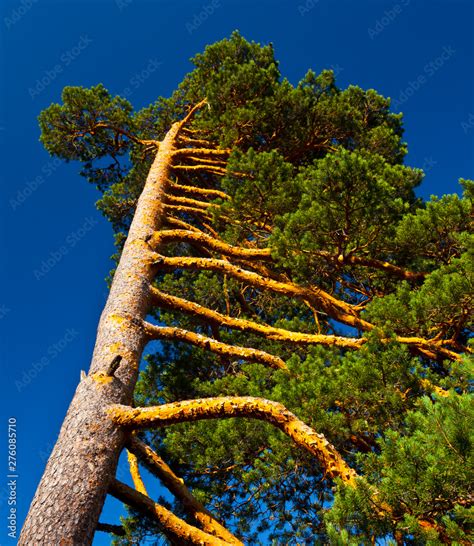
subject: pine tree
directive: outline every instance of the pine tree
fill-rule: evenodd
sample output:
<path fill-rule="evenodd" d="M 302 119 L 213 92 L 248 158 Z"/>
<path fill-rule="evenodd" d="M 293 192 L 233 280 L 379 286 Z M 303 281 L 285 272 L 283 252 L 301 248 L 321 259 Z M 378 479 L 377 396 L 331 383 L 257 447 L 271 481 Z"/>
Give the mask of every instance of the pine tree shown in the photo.
<path fill-rule="evenodd" d="M 135 113 L 127 100 L 111 96 L 103 86 L 64 89 L 61 105 L 53 104 L 40 115 L 43 144 L 52 155 L 82 162 L 82 174 L 103 193 L 98 206 L 114 227 L 118 252 L 109 298 L 102 315 L 90 371 L 80 382 L 25 522 L 19 544 L 90 544 L 97 529 L 116 535 L 115 544 L 135 544 L 148 535 L 175 544 L 361 544 L 382 540 L 405 544 L 470 543 L 469 523 L 473 468 L 473 411 L 469 393 L 473 288 L 472 217 L 473 181 L 463 180 L 464 196 L 449 195 L 423 203 L 413 192 L 424 176 L 421 170 L 406 166 L 401 114 L 390 113 L 390 99 L 354 86 L 338 89 L 332 71 L 309 72 L 296 87 L 281 77 L 272 47 L 249 43 L 237 34 L 206 48 L 173 95 Z M 98 522 L 107 493 L 131 507 L 121 525 Z M 138 464 L 147 467 L 176 498 L 174 503 L 149 498 Z M 134 489 L 113 477 L 122 450 L 127 449 Z M 161 342 L 148 347 L 143 367 L 139 368 L 145 346 L 156 339 Z"/>

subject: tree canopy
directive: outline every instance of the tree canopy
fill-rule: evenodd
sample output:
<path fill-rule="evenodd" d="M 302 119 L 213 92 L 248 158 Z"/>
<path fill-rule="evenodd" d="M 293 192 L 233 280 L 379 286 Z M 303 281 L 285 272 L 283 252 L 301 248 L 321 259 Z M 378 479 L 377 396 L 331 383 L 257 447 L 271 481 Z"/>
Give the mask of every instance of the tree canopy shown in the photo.
<path fill-rule="evenodd" d="M 357 544 L 380 540 L 409 544 L 470 543 L 473 462 L 472 348 L 473 271 L 472 220 L 473 181 L 461 179 L 462 193 L 422 200 L 414 194 L 425 173 L 403 163 L 407 149 L 403 137 L 402 114 L 390 112 L 390 99 L 353 85 L 340 90 L 331 71 L 308 72 L 296 86 L 281 76 L 272 46 L 250 43 L 236 32 L 193 58 L 194 67 L 169 99 L 162 97 L 138 112 L 124 98 L 114 97 L 100 84 L 92 88 L 66 87 L 60 105 L 53 104 L 40 115 L 43 144 L 52 155 L 82 162 L 82 174 L 103 193 L 97 205 L 112 224 L 116 235 L 118 259 L 158 144 L 173 123 L 187 116 L 191 107 L 205 100 L 181 138 L 185 151 L 173 171 L 165 201 L 166 225 L 149 244 L 160 247 L 150 320 L 162 341 L 147 352 L 134 397 L 135 406 L 158 406 L 186 400 L 220 397 L 258 397 L 279 403 L 328 440 L 358 477 L 345 482 L 267 421 L 236 417 L 182 423 L 137 433 L 168 463 L 197 499 L 246 544 Z M 116 545 L 135 544 L 148 536 L 163 537 L 155 522 L 132 510 L 122 524 L 126 536 L 115 538 Z M 162 498 L 161 503 L 186 520 L 189 516 L 179 498 L 174 504 Z M 251 348 L 246 354 L 229 348 Z"/>

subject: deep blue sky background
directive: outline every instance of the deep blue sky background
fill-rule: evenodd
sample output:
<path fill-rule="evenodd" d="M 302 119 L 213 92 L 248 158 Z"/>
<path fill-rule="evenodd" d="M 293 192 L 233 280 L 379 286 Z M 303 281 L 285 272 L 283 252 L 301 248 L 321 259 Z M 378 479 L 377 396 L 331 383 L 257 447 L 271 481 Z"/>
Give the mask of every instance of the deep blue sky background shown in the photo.
<path fill-rule="evenodd" d="M 473 144 L 474 128 L 473 24 L 474 4 L 471 0 L 364 0 L 357 2 L 337 0 L 249 1 L 227 0 L 169 1 L 115 0 L 75 1 L 57 0 L 2 0 L 0 11 L 0 138 L 1 162 L 0 241 L 0 360 L 2 368 L 2 396 L 0 475 L 0 545 L 15 544 L 7 535 L 5 491 L 7 470 L 7 417 L 18 419 L 19 529 L 80 376 L 80 369 L 88 370 L 98 319 L 106 297 L 105 278 L 112 265 L 109 256 L 114 252 L 111 228 L 93 207 L 99 193 L 78 176 L 78 165 L 53 162 L 38 141 L 37 116 L 42 109 L 59 100 L 62 88 L 67 85 L 91 86 L 101 82 L 113 93 L 124 93 L 138 109 L 162 95 L 168 96 L 190 68 L 189 57 L 238 28 L 247 39 L 274 43 L 282 74 L 295 84 L 307 70 L 334 67 L 340 87 L 352 84 L 375 89 L 399 102 L 397 111 L 403 110 L 409 151 L 407 164 L 425 168 L 427 176 L 419 192 L 422 196 L 458 191 L 457 178 L 474 178 Z M 118 523 L 118 504 L 109 503 L 103 520 Z M 98 533 L 94 544 L 110 544 L 108 536 Z"/>

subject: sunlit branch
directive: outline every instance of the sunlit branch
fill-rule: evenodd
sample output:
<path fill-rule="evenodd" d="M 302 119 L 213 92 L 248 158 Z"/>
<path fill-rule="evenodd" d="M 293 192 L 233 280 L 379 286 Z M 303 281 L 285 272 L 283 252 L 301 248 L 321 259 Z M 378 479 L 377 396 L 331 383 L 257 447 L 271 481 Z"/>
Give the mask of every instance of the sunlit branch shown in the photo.
<path fill-rule="evenodd" d="M 202 188 L 195 186 L 189 186 L 181 184 L 175 182 L 171 182 L 169 189 L 180 193 L 186 193 L 202 195 L 207 197 L 214 198 L 230 199 L 230 197 L 225 193 L 221 191 L 213 189 Z"/>
<path fill-rule="evenodd" d="M 193 106 L 188 113 L 178 124 L 178 130 L 176 134 L 177 136 L 183 129 L 186 131 L 192 132 L 192 130 L 186 127 L 187 124 L 202 107 L 206 105 L 209 107 L 208 100 L 204 98 Z"/>
<path fill-rule="evenodd" d="M 333 318 L 345 324 L 366 330 L 373 329 L 372 325 L 358 317 L 350 305 L 338 300 L 329 294 L 320 289 L 302 287 L 290 282 L 284 282 L 265 277 L 232 264 L 224 260 L 190 257 L 172 257 L 158 256 L 155 263 L 161 267 L 203 270 L 208 270 L 225 273 L 234 278 L 249 283 L 255 287 L 280 293 L 287 296 L 305 299 L 318 306 Z"/>
<path fill-rule="evenodd" d="M 211 203 L 185 197 L 173 195 L 168 194 L 166 198 L 167 202 L 171 204 L 175 204 L 180 205 L 195 207 L 205 210 L 213 206 L 217 206 Z"/>
<path fill-rule="evenodd" d="M 396 339 L 399 343 L 410 345 L 415 347 L 421 351 L 426 353 L 428 357 L 436 359 L 437 355 L 444 357 L 450 360 L 454 360 L 458 361 L 461 360 L 461 355 L 443 347 L 443 340 L 431 340 L 418 337 L 413 337 L 397 336 Z"/>
<path fill-rule="evenodd" d="M 166 224 L 173 226 L 177 226 L 182 229 L 189 230 L 199 233 L 203 232 L 198 228 L 182 220 L 168 215 L 166 218 Z"/>
<path fill-rule="evenodd" d="M 200 334 L 175 327 L 170 327 L 158 326 L 145 322 L 144 326 L 150 340 L 155 339 L 163 339 L 190 343 L 190 344 L 210 351 L 218 355 L 223 356 L 231 357 L 264 364 L 277 369 L 287 369 L 284 361 L 280 358 L 260 350 L 235 346 L 226 344 Z"/>
<path fill-rule="evenodd" d="M 232 149 L 225 149 L 209 148 L 205 147 L 203 148 L 182 148 L 178 149 L 173 152 L 173 156 L 186 157 L 199 155 L 200 156 L 206 156 L 213 157 L 211 156 L 222 157 L 227 157 L 230 153 Z"/>
<path fill-rule="evenodd" d="M 189 546 L 197 545 L 222 546 L 229 544 L 228 542 L 206 533 L 197 528 L 190 525 L 162 506 L 156 503 L 147 496 L 131 488 L 118 480 L 114 479 L 110 484 L 109 492 L 113 497 L 137 510 L 155 521 L 165 535 L 172 543 Z"/>
<path fill-rule="evenodd" d="M 191 207 L 183 205 L 176 205 L 164 203 L 163 207 L 165 211 L 193 214 L 201 216 L 209 220 L 213 219 L 203 210 L 195 207 Z"/>
<path fill-rule="evenodd" d="M 297 344 L 319 344 L 327 346 L 335 346 L 354 349 L 359 349 L 366 341 L 362 338 L 347 338 L 342 336 L 338 336 L 318 334 L 309 334 L 296 332 L 261 324 L 248 320 L 231 317 L 212 310 L 208 308 L 181 298 L 164 293 L 152 287 L 152 295 L 154 303 L 159 306 L 174 310 L 178 310 L 218 325 L 236 329 L 241 331 L 263 335 L 268 339 L 275 341 L 289 342 Z"/>
<path fill-rule="evenodd" d="M 210 146 L 213 144 L 212 143 L 204 139 L 199 139 L 185 136 L 181 133 L 178 137 L 179 141 L 186 142 L 193 145 L 204 146 Z"/>
<path fill-rule="evenodd" d="M 420 380 L 420 382 L 421 386 L 428 391 L 436 394 L 441 397 L 445 398 L 450 396 L 450 392 L 438 386 L 433 384 L 432 382 L 425 378 L 424 378 Z"/>
<path fill-rule="evenodd" d="M 242 543 L 214 518 L 210 512 L 194 497 L 181 478 L 179 478 L 157 453 L 152 450 L 149 446 L 134 436 L 133 435 L 128 444 L 128 449 L 134 453 L 139 457 L 141 462 L 155 475 L 180 502 L 188 514 L 194 518 L 200 525 L 205 532 L 216 536 L 234 545 L 242 545 Z"/>
<path fill-rule="evenodd" d="M 200 164 L 202 165 L 173 165 L 172 167 L 174 170 L 193 171 L 197 172 L 202 171 L 206 171 L 210 173 L 217 174 L 223 176 L 227 174 L 226 168 L 210 165 Z"/>
<path fill-rule="evenodd" d="M 297 297 L 318 306 L 331 317 L 345 324 L 367 331 L 374 329 L 373 325 L 358 317 L 352 306 L 335 298 L 322 290 L 313 287 L 309 288 L 299 286 L 290 282 L 279 281 L 239 267 L 225 260 L 210 258 L 182 257 L 172 257 L 158 256 L 155 263 L 161 267 L 217 271 L 226 274 L 234 278 L 248 283 L 257 288 L 266 289 L 292 297 Z M 438 355 L 451 360 L 461 360 L 461 355 L 444 347 L 444 340 L 429 340 L 417 337 L 396 336 L 396 341 L 413 347 L 430 358 L 435 359 Z M 389 342 L 389 339 L 381 341 Z"/>
<path fill-rule="evenodd" d="M 323 251 L 311 251 L 310 253 L 326 258 L 337 260 L 340 265 L 348 264 L 369 267 L 385 271 L 405 280 L 419 280 L 425 278 L 427 274 L 426 272 L 414 272 L 410 271 L 386 261 L 361 257 L 355 255 L 341 256 L 343 255 L 337 256 L 329 252 Z"/>
<path fill-rule="evenodd" d="M 137 457 L 133 452 L 127 451 L 127 457 L 129 465 L 129 469 L 136 491 L 145 495 L 148 495 L 147 491 L 140 474 Z"/>
<path fill-rule="evenodd" d="M 256 258 L 263 259 L 267 259 L 271 258 L 269 249 L 254 249 L 232 246 L 204 233 L 197 233 L 193 231 L 181 230 L 164 230 L 156 232 L 150 241 L 151 245 L 157 248 L 161 242 L 172 241 L 184 241 L 202 244 L 208 248 L 225 255 L 248 259 L 252 259 Z"/>
<path fill-rule="evenodd" d="M 203 157 L 193 156 L 195 155 L 190 155 L 185 157 L 189 160 L 191 160 L 205 165 L 224 166 L 224 168 L 227 164 L 227 162 L 223 160 L 214 159 L 212 158 L 208 159 Z"/>
<path fill-rule="evenodd" d="M 113 421 L 119 425 L 127 428 L 138 429 L 168 426 L 173 424 L 207 419 L 241 417 L 252 418 L 267 422 L 277 427 L 291 438 L 298 445 L 314 455 L 330 478 L 339 478 L 346 484 L 355 485 L 356 472 L 348 466 L 336 449 L 329 443 L 323 435 L 316 432 L 290 412 L 281 404 L 276 402 L 254 397 L 217 397 L 176 402 L 148 408 L 131 408 L 127 406 L 117 405 L 111 406 L 108 412 Z"/>

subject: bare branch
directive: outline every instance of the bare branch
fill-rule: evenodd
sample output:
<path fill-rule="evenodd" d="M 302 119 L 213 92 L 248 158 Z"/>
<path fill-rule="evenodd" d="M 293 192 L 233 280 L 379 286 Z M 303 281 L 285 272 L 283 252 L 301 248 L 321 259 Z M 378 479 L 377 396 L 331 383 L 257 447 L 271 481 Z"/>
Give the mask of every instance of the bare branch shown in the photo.
<path fill-rule="evenodd" d="M 226 344 L 200 334 L 174 327 L 166 327 L 158 326 L 145 322 L 144 326 L 149 339 L 164 339 L 187 342 L 193 345 L 210 351 L 218 355 L 231 357 L 264 364 L 276 369 L 287 369 L 286 365 L 282 359 L 266 352 L 250 348 L 244 348 Z"/>
<path fill-rule="evenodd" d="M 174 474 L 171 468 L 164 462 L 162 458 L 147 445 L 133 435 L 128 444 L 128 449 L 136 454 L 145 465 L 168 489 L 182 504 L 188 514 L 194 518 L 200 525 L 204 531 L 220 538 L 231 544 L 238 545 L 242 545 L 242 543 L 215 519 L 209 511 L 196 499 L 185 485 L 183 480 Z"/>
<path fill-rule="evenodd" d="M 193 156 L 197 155 L 206 157 L 210 157 L 214 156 L 219 157 L 227 157 L 230 153 L 232 149 L 226 149 L 210 148 L 204 147 L 206 148 L 179 148 L 173 152 L 173 156 L 186 157 Z"/>
<path fill-rule="evenodd" d="M 214 198 L 230 199 L 230 197 L 224 192 L 218 190 L 196 187 L 198 186 L 189 186 L 172 182 L 170 185 L 170 190 L 182 193 L 188 193 L 202 195 Z"/>
<path fill-rule="evenodd" d="M 127 455 L 129 466 L 130 473 L 136 490 L 140 493 L 145 494 L 143 495 L 148 495 L 147 491 L 140 474 L 137 457 L 133 452 L 127 451 Z"/>
<path fill-rule="evenodd" d="M 203 139 L 194 138 L 185 136 L 181 134 L 177 137 L 180 141 L 189 143 L 193 145 L 204 146 L 210 146 L 213 144 L 207 140 Z M 189 130 L 185 128 L 184 127 L 183 132 L 188 132 Z"/>
<path fill-rule="evenodd" d="M 224 168 L 227 164 L 227 162 L 223 160 L 215 159 L 212 158 L 208 159 L 204 157 L 201 157 L 193 155 L 190 155 L 185 157 L 189 160 L 190 160 L 207 165 L 223 166 Z"/>
<path fill-rule="evenodd" d="M 322 290 L 314 287 L 310 288 L 305 288 L 290 282 L 277 281 L 238 267 L 224 260 L 206 258 L 184 257 L 173 257 L 157 256 L 156 263 L 159 267 L 204 270 L 208 270 L 225 273 L 234 278 L 249 283 L 254 286 L 266 290 L 270 290 L 291 297 L 297 297 L 306 300 L 319 307 L 333 318 L 351 326 L 370 331 L 374 326 L 359 318 L 351 305 L 341 301 Z"/>
<path fill-rule="evenodd" d="M 190 525 L 162 506 L 153 502 L 149 497 L 131 488 L 118 480 L 114 479 L 112 482 L 109 490 L 110 494 L 122 502 L 145 514 L 156 522 L 164 534 L 174 543 L 189 546 L 199 545 L 220 546 L 228 545 L 229 543 L 206 533 L 197 528 Z"/>
<path fill-rule="evenodd" d="M 187 129 L 188 131 L 192 131 L 189 129 L 185 127 L 188 123 L 201 108 L 205 105 L 209 105 L 207 101 L 207 99 L 203 99 L 192 107 L 186 116 L 179 122 L 178 123 L 178 129 L 176 133 L 177 136 L 182 131 L 180 130 Z"/>
<path fill-rule="evenodd" d="M 221 175 L 223 176 L 227 174 L 226 168 L 209 165 L 201 164 L 199 165 L 174 165 L 171 167 L 175 170 L 194 171 L 196 172 L 201 171 L 206 171 L 210 173 Z"/>
<path fill-rule="evenodd" d="M 289 342 L 297 344 L 319 344 L 327 346 L 335 346 L 355 349 L 359 349 L 366 341 L 362 338 L 347 338 L 342 336 L 338 336 L 318 334 L 309 334 L 291 331 L 266 325 L 261 324 L 248 320 L 231 317 L 212 310 L 208 308 L 182 298 L 164 293 L 152 287 L 152 296 L 155 303 L 164 308 L 179 310 L 218 325 L 236 329 L 242 331 L 260 334 L 271 340 L 278 341 Z"/>
<path fill-rule="evenodd" d="M 185 230 L 164 230 L 155 232 L 150 242 L 156 249 L 161 242 L 177 240 L 178 241 L 187 241 L 201 244 L 222 254 L 239 258 L 249 259 L 256 258 L 269 260 L 271 258 L 270 249 L 252 249 L 241 247 L 232 246 L 204 233 L 198 233 Z"/>
<path fill-rule="evenodd" d="M 113 534 L 117 536 L 125 536 L 126 534 L 125 530 L 122 526 L 118 525 L 115 525 L 104 523 L 99 522 L 97 525 L 96 530 L 97 531 L 105 532 Z"/>
<path fill-rule="evenodd" d="M 188 206 L 199 208 L 205 210 L 215 205 L 211 203 L 185 197 L 173 195 L 168 194 L 166 198 L 167 202 L 171 204 L 183 205 Z"/>
<path fill-rule="evenodd" d="M 300 420 L 282 405 L 276 402 L 254 397 L 217 397 L 176 402 L 148 408 L 131 408 L 127 406 L 117 405 L 111 406 L 107 411 L 114 422 L 124 427 L 138 429 L 168 426 L 172 424 L 207 419 L 241 417 L 258 419 L 272 424 L 289 436 L 298 445 L 314 455 L 330 478 L 339 478 L 348 485 L 354 485 L 357 475 L 355 471 L 349 467 L 338 452 L 326 439 L 323 435 L 316 432 Z"/>
<path fill-rule="evenodd" d="M 166 223 L 170 225 L 178 226 L 182 229 L 194 231 L 199 233 L 203 232 L 198 228 L 184 221 L 174 217 L 168 215 L 166 219 Z"/>
<path fill-rule="evenodd" d="M 185 213 L 192 214 L 196 214 L 205 218 L 211 221 L 211 217 L 202 209 L 196 207 L 192 207 L 183 205 L 176 205 L 164 203 L 163 207 L 165 211 L 172 211 Z"/>

